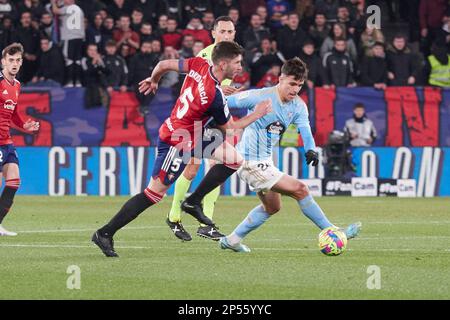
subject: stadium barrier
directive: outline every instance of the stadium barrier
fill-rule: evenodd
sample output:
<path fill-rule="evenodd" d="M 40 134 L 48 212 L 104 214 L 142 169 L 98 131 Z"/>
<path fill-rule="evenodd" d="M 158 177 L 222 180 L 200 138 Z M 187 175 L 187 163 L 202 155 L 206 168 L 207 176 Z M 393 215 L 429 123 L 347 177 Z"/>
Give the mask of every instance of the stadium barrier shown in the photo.
<path fill-rule="evenodd" d="M 321 161 L 318 167 L 307 166 L 304 159 L 304 149 L 295 147 L 277 148 L 274 161 L 282 171 L 297 178 L 306 180 L 315 195 L 339 195 L 344 194 L 356 196 L 364 195 L 369 196 L 373 195 L 388 196 L 393 195 L 404 196 L 406 191 L 417 196 L 450 196 L 450 148 L 446 147 L 441 148 L 437 147 L 413 148 L 402 147 L 398 148 L 381 147 L 353 149 L 353 161 L 357 167 L 353 178 L 333 179 L 325 177 L 326 169 Z M 143 190 L 149 181 L 157 149 L 153 147 L 56 147 L 19 147 L 18 152 L 21 165 L 22 186 L 19 190 L 20 194 L 61 196 L 62 195 L 100 195 L 104 196 L 131 195 Z M 222 194 L 235 196 L 254 195 L 243 181 L 234 174 L 222 187 Z M 204 174 L 205 167 L 203 163 L 198 175 L 192 183 L 191 190 L 197 186 Z M 173 194 L 173 186 L 167 194 Z"/>

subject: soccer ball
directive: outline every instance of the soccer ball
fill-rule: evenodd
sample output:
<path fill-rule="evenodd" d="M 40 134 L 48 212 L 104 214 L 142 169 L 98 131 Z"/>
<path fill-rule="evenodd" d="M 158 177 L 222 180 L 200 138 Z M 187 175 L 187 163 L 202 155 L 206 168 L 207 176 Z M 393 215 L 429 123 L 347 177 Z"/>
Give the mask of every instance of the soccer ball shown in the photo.
<path fill-rule="evenodd" d="M 319 247 L 322 253 L 326 255 L 333 256 L 339 255 L 345 251 L 347 244 L 347 238 L 344 232 L 335 227 L 329 227 L 322 230 L 319 235 Z"/>

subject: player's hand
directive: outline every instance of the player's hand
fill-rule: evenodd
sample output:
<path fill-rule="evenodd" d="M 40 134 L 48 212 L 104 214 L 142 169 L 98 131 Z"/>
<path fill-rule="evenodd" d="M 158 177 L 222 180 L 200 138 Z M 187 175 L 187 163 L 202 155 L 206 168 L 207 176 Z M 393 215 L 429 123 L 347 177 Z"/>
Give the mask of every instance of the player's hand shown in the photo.
<path fill-rule="evenodd" d="M 38 131 L 40 126 L 39 122 L 28 119 L 23 126 L 23 130 L 24 129 L 27 131 L 33 132 Z"/>
<path fill-rule="evenodd" d="M 271 100 L 264 100 L 256 105 L 254 113 L 258 115 L 258 118 L 260 118 L 271 112 L 272 112 L 272 104 Z"/>
<path fill-rule="evenodd" d="M 139 83 L 139 92 L 145 94 L 143 95 L 147 95 L 151 93 L 155 94 L 158 88 L 158 83 L 154 81 L 151 77 L 145 79 Z"/>
<path fill-rule="evenodd" d="M 238 89 L 232 86 L 224 85 L 220 87 L 225 95 L 226 96 L 232 95 L 237 93 L 241 91 L 243 89 Z"/>
<path fill-rule="evenodd" d="M 307 165 L 312 164 L 312 166 L 317 166 L 319 161 L 319 156 L 317 152 L 313 150 L 308 150 L 305 155 L 306 159 L 306 161 Z"/>

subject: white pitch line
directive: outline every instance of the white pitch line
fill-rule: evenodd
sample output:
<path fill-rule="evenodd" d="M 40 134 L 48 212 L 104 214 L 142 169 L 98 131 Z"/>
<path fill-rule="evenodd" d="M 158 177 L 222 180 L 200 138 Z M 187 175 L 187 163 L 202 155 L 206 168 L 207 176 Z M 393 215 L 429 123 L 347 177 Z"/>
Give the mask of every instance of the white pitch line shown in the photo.
<path fill-rule="evenodd" d="M 90 248 L 94 248 L 94 245 L 89 246 L 87 245 L 63 245 L 57 244 L 53 245 L 43 244 L 0 244 L 0 247 L 23 248 L 54 248 L 58 249 L 75 248 L 80 248 L 85 249 Z M 405 248 L 381 248 L 377 249 L 370 249 L 370 252 L 410 252 L 431 253 L 436 252 L 443 253 L 441 252 L 450 253 L 450 249 L 442 250 L 437 250 L 433 251 L 422 249 L 417 249 L 413 248 L 409 249 Z M 266 251 L 309 251 L 319 251 L 318 249 L 312 248 L 270 248 L 252 247 L 252 250 L 257 251 L 257 250 Z M 116 249 L 138 249 L 142 250 L 163 249 L 173 249 L 178 250 L 181 248 L 168 246 L 169 247 L 156 247 L 134 246 L 116 246 Z M 204 251 L 206 248 L 192 247 L 186 247 L 181 250 L 200 250 Z M 348 249 L 345 251 L 353 251 L 357 252 L 362 250 L 354 249 Z"/>

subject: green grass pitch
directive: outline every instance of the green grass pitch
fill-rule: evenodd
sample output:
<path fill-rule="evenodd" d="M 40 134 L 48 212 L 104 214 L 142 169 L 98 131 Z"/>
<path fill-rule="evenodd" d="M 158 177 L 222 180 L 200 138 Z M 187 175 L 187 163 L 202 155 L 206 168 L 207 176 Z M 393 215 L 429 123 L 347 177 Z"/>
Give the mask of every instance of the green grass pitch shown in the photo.
<path fill-rule="evenodd" d="M 248 237 L 245 242 L 253 251 L 249 254 L 239 254 L 218 249 L 218 243 L 195 236 L 196 224 L 190 216 L 184 216 L 185 227 L 193 236 L 193 241 L 184 243 L 175 238 L 164 222 L 172 198 L 166 197 L 161 204 L 148 210 L 123 230 L 119 231 L 115 238 L 119 259 L 106 258 L 89 240 L 93 231 L 112 217 L 128 197 L 54 197 L 18 196 L 11 214 L 4 222 L 4 227 L 20 233 L 18 237 L 0 237 L 0 299 L 423 299 L 450 299 L 450 198 L 415 199 L 326 197 L 316 199 L 332 222 L 341 226 L 358 220 L 364 224 L 360 238 L 349 241 L 346 253 L 336 257 L 326 257 L 317 248 L 318 229 L 301 213 L 295 201 L 283 197 L 283 209 L 263 226 Z M 258 202 L 256 197 L 233 198 L 221 196 L 216 208 L 215 220 L 223 233 L 229 233 Z M 67 268 L 71 265 L 79 266 L 81 273 L 81 290 L 67 289 Z M 380 267 L 381 289 L 368 289 L 368 268 L 371 264 Z"/>

